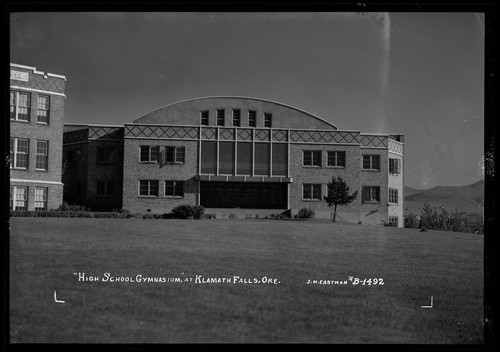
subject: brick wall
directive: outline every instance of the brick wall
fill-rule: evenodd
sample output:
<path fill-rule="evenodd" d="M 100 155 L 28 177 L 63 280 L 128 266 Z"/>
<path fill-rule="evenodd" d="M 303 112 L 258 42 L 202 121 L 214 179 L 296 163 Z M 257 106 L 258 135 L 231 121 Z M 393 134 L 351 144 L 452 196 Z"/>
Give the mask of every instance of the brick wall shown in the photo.
<path fill-rule="evenodd" d="M 29 94 L 30 108 L 30 114 L 29 121 L 10 120 L 10 138 L 18 138 L 29 139 L 29 146 L 28 169 L 11 168 L 10 173 L 11 185 L 28 186 L 29 206 L 30 211 L 34 209 L 35 187 L 44 187 L 48 189 L 48 208 L 56 208 L 62 203 L 63 195 L 62 174 L 62 141 L 65 97 L 57 94 L 64 94 L 65 84 L 65 78 L 39 72 L 34 68 L 11 65 L 10 91 L 21 92 Z M 37 140 L 48 141 L 48 165 L 47 170 L 35 170 L 36 158 Z M 37 103 L 39 95 L 49 96 L 49 120 L 48 124 L 37 123 Z M 30 182 L 15 181 L 17 180 L 26 180 Z"/>
<path fill-rule="evenodd" d="M 157 140 L 135 139 L 125 139 L 124 144 L 124 162 L 123 166 L 124 170 L 123 181 L 123 208 L 133 212 L 145 213 L 149 210 L 153 213 L 161 213 L 170 212 L 176 205 L 186 204 L 197 205 L 198 182 L 195 178 L 198 166 L 198 142 L 194 141 Z M 139 163 L 140 145 L 160 146 L 160 152 L 166 146 L 185 146 L 185 164 L 168 164 L 161 168 L 157 163 Z M 139 180 L 159 180 L 159 197 L 140 197 L 138 190 Z M 184 198 L 171 198 L 165 196 L 165 180 L 180 181 L 184 181 Z"/>
<path fill-rule="evenodd" d="M 387 157 L 397 159 L 399 160 L 401 173 L 399 174 L 393 174 L 389 173 L 388 178 L 388 188 L 398 189 L 398 204 L 390 204 L 388 208 L 388 216 L 393 217 L 391 216 L 398 217 L 398 227 L 404 227 L 404 194 L 403 179 L 404 161 L 402 156 L 400 155 L 389 152 Z"/>
<path fill-rule="evenodd" d="M 341 176 L 350 188 L 351 193 L 359 189 L 360 159 L 359 146 L 347 146 L 307 144 L 290 144 L 290 176 L 294 179 L 289 188 L 289 203 L 290 207 L 294 213 L 304 207 L 314 209 L 316 218 L 333 218 L 333 207 L 329 208 L 323 198 L 319 201 L 302 199 L 302 188 L 304 183 L 318 183 L 322 184 L 322 197 L 327 194 L 327 185 L 331 180 L 334 175 L 336 177 Z M 351 204 L 337 207 L 337 220 L 355 222 L 359 222 L 359 216 L 360 194 Z M 327 151 L 346 151 L 346 168 L 341 168 L 327 167 Z M 303 166 L 303 151 L 322 151 L 322 167 Z"/>
<path fill-rule="evenodd" d="M 386 149 L 370 148 L 361 148 L 360 151 L 361 155 L 359 159 L 360 165 L 362 162 L 362 154 L 380 155 L 380 171 L 361 170 L 360 177 L 360 197 L 362 197 L 361 192 L 361 187 L 366 186 L 380 186 L 380 202 L 372 204 L 360 202 L 360 221 L 364 224 L 377 225 L 381 225 L 383 221 L 388 222 L 388 153 Z"/>
<path fill-rule="evenodd" d="M 87 200 L 88 164 L 88 142 L 81 142 L 79 143 L 64 145 L 63 150 L 64 170 L 63 175 L 64 191 L 63 200 L 69 204 L 88 205 Z M 68 156 L 71 151 L 75 155 L 79 155 L 75 160 L 68 160 Z"/>

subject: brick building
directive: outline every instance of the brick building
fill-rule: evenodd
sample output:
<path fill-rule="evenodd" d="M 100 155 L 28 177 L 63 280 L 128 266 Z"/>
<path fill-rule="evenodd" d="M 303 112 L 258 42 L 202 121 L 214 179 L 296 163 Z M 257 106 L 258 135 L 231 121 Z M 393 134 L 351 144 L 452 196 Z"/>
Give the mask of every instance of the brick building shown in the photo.
<path fill-rule="evenodd" d="M 63 185 L 61 181 L 62 165 L 62 148 L 65 90 L 66 76 L 38 71 L 35 67 L 14 64 L 10 64 L 10 208 L 18 210 L 45 210 L 57 208 L 62 202 L 63 194 Z"/>
<path fill-rule="evenodd" d="M 66 125 L 64 137 L 65 173 L 65 199 L 71 202 L 128 209 L 133 212 L 164 213 L 181 204 L 199 204 L 221 217 L 229 216 L 246 217 L 260 214 L 264 215 L 290 209 L 294 213 L 304 207 L 314 209 L 317 218 L 331 218 L 334 210 L 327 207 L 323 199 L 332 176 L 342 176 L 352 191 L 358 190 L 359 195 L 353 203 L 338 208 L 337 220 L 378 225 L 384 222 L 392 222 L 403 227 L 403 136 L 374 134 L 340 130 L 330 122 L 291 106 L 261 99 L 238 97 L 210 97 L 185 101 L 165 106 L 148 113 L 123 126 Z"/>

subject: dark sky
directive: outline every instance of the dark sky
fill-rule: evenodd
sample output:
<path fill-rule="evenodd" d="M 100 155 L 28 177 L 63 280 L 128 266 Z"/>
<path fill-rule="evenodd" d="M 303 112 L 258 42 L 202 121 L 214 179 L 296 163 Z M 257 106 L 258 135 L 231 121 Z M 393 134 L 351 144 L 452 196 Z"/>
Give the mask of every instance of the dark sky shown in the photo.
<path fill-rule="evenodd" d="M 110 13 L 17 13 L 11 15 L 11 62 L 35 67 L 42 71 L 65 75 L 67 79 L 65 123 L 123 124 L 159 107 L 190 98 L 225 95 L 255 97 L 277 101 L 311 112 L 336 124 L 339 129 L 378 133 L 400 133 L 405 135 L 405 184 L 416 188 L 470 184 L 482 178 L 481 168 L 484 134 L 484 29 L 482 17 L 473 13 Z"/>

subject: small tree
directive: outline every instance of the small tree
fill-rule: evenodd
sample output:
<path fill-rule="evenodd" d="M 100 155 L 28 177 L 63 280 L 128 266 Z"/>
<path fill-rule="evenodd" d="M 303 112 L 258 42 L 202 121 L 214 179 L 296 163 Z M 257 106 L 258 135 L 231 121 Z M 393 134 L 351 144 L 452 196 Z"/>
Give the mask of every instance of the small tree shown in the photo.
<path fill-rule="evenodd" d="M 328 183 L 328 195 L 323 197 L 327 203 L 329 207 L 334 206 L 334 214 L 333 221 L 336 222 L 336 213 L 338 205 L 346 205 L 350 203 L 356 199 L 358 191 L 356 191 L 349 195 L 349 188 L 344 180 L 339 175 L 336 179 L 333 175 L 332 181 Z"/>

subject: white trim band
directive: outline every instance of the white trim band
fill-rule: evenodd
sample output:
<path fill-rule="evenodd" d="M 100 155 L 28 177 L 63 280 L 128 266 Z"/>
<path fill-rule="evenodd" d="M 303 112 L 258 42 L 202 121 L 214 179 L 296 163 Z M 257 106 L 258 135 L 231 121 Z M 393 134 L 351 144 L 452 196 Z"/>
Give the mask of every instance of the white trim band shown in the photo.
<path fill-rule="evenodd" d="M 62 93 L 53 92 L 42 90 L 41 90 L 30 88 L 16 86 L 12 86 L 11 84 L 10 88 L 19 90 L 23 90 L 35 92 L 39 93 L 50 94 L 64 97 L 65 99 L 66 97 L 66 95 Z"/>
<path fill-rule="evenodd" d="M 35 183 L 48 184 L 63 185 L 63 183 L 62 182 L 54 181 L 35 180 L 24 179 L 10 179 L 10 182 L 30 183 Z"/>

